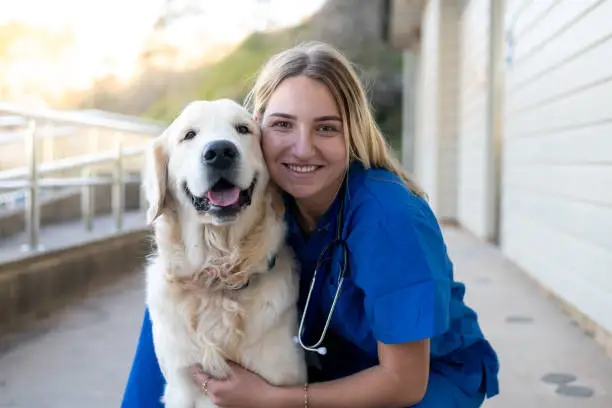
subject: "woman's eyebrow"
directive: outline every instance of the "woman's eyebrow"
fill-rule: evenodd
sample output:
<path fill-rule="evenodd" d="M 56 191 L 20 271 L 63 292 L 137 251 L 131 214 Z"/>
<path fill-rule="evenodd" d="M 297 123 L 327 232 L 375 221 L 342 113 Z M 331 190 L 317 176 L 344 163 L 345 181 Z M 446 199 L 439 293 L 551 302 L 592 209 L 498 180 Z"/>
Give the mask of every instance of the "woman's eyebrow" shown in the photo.
<path fill-rule="evenodd" d="M 342 122 L 342 120 L 339 116 L 333 115 L 325 115 L 327 116 L 322 116 L 315 118 L 315 121 L 337 121 Z"/>
<path fill-rule="evenodd" d="M 296 120 L 294 119 L 298 118 L 294 115 L 284 113 L 276 112 L 268 115 L 266 116 L 271 117 L 278 117 L 283 118 Z"/>
<path fill-rule="evenodd" d="M 314 118 L 314 121 L 318 122 L 323 121 L 335 121 L 342 122 L 342 120 L 339 116 L 335 115 L 326 115 Z M 266 116 L 269 117 L 277 117 L 295 120 L 296 120 L 298 116 L 285 113 L 278 112 L 274 112 Z"/>

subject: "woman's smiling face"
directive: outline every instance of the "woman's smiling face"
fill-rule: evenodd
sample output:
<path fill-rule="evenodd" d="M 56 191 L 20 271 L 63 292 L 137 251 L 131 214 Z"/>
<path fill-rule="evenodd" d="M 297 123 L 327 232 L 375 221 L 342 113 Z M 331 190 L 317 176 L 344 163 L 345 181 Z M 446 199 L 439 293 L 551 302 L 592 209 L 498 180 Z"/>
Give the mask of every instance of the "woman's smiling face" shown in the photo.
<path fill-rule="evenodd" d="M 347 149 L 344 136 L 343 123 L 339 109 L 332 94 L 326 85 L 319 81 L 303 76 L 298 76 L 285 79 L 273 93 L 262 116 L 262 128 L 263 132 L 262 147 L 272 180 L 299 202 L 317 206 L 331 203 L 337 191 L 346 169 L 347 161 Z"/>

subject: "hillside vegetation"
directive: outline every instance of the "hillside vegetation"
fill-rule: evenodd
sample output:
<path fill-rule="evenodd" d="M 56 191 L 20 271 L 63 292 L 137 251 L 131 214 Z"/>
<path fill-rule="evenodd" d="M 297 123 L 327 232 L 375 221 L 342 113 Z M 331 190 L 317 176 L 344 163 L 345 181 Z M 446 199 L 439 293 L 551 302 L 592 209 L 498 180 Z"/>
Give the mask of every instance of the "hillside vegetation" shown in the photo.
<path fill-rule="evenodd" d="M 194 99 L 231 98 L 241 103 L 263 63 L 272 55 L 282 50 L 304 41 L 315 40 L 325 41 L 339 48 L 355 65 L 366 87 L 373 104 L 378 122 L 394 147 L 399 148 L 401 96 L 401 54 L 384 43 L 381 38 L 381 18 L 382 6 L 380 0 L 328 0 L 326 4 L 307 22 L 300 26 L 285 30 L 268 33 L 255 33 L 249 37 L 229 55 L 218 63 L 203 69 L 200 76 L 189 75 L 189 83 L 177 83 L 173 90 L 147 108 L 145 116 L 166 121 L 172 120 L 187 102 Z"/>

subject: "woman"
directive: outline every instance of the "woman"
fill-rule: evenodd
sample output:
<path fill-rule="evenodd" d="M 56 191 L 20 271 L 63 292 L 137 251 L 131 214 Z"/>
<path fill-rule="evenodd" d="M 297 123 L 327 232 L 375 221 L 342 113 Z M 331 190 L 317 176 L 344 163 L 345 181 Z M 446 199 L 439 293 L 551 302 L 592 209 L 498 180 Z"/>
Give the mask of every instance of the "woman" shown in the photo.
<path fill-rule="evenodd" d="M 302 269 L 299 309 L 303 311 L 317 260 L 323 259 L 308 307 L 301 342 L 312 346 L 321 337 L 338 285 L 338 278 L 345 264 L 345 277 L 322 344 L 328 353 L 308 352 L 310 385 L 275 388 L 256 375 L 235 364 L 228 380 L 216 380 L 194 369 L 193 379 L 212 400 L 220 407 L 442 407 L 479 407 L 485 398 L 498 394 L 498 362 L 496 354 L 481 332 L 476 314 L 462 302 L 466 287 L 453 280 L 453 266 L 448 257 L 440 228 L 421 191 L 403 172 L 391 154 L 373 118 L 363 89 L 349 62 L 335 49 L 323 43 L 307 43 L 276 55 L 264 67 L 248 99 L 263 131 L 262 146 L 271 177 L 286 193 L 288 238 Z M 149 321 L 146 316 L 122 407 L 153 407 L 162 391 L 163 380 L 154 356 Z M 343 252 L 346 243 L 347 263 L 342 262 Z M 335 246 L 321 256 L 327 246 L 333 242 Z"/>

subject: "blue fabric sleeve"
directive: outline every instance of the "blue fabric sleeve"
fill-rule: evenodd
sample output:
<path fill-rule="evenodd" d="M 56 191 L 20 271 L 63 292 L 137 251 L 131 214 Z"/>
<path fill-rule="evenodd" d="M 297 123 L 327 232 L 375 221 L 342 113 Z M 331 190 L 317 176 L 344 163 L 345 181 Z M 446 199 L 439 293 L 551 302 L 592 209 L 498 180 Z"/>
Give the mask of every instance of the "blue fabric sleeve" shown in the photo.
<path fill-rule="evenodd" d="M 364 291 L 366 315 L 376 340 L 388 344 L 410 342 L 433 337 L 443 333 L 448 329 L 452 278 L 452 266 L 448 258 L 441 231 L 436 219 L 426 203 L 414 196 L 410 200 L 400 197 L 392 203 L 380 202 L 377 198 L 372 197 L 378 204 L 376 210 L 370 206 L 368 213 L 362 216 L 363 222 L 357 224 L 352 234 L 354 238 L 351 266 L 354 282 Z"/>
<path fill-rule="evenodd" d="M 160 401 L 165 385 L 165 381 L 158 363 L 154 350 L 152 334 L 152 327 L 148 309 L 145 309 L 144 317 L 134 359 L 132 365 L 123 397 L 121 408 L 163 408 L 163 404 Z"/>

